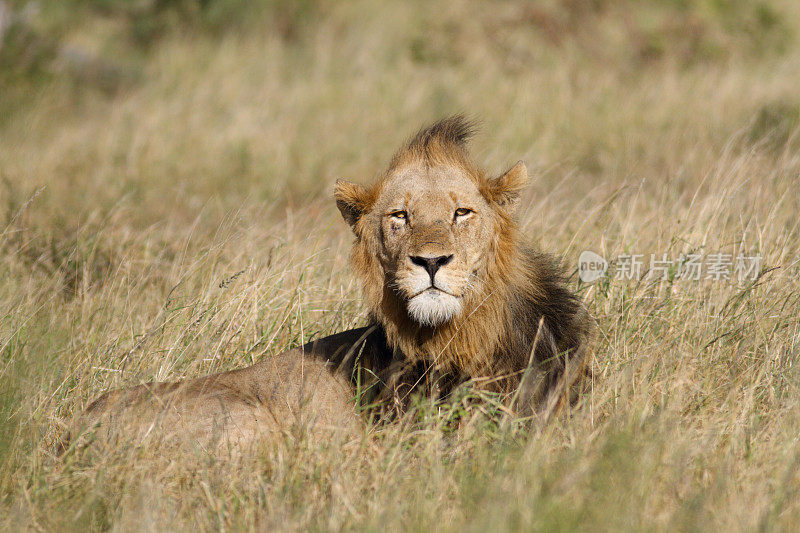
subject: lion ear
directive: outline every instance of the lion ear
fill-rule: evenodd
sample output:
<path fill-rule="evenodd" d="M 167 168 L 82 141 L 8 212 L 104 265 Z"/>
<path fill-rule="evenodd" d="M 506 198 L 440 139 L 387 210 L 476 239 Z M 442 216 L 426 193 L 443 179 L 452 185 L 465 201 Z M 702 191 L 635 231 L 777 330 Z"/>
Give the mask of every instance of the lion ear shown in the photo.
<path fill-rule="evenodd" d="M 528 185 L 529 179 L 526 167 L 522 161 L 518 161 L 516 164 L 502 175 L 494 179 L 489 181 L 489 193 L 493 201 L 510 213 L 514 212 L 518 204 L 521 191 Z"/>
<path fill-rule="evenodd" d="M 337 180 L 334 189 L 334 196 L 337 206 L 346 222 L 354 229 L 357 222 L 362 215 L 368 210 L 371 196 L 370 192 L 366 187 L 342 180 Z"/>

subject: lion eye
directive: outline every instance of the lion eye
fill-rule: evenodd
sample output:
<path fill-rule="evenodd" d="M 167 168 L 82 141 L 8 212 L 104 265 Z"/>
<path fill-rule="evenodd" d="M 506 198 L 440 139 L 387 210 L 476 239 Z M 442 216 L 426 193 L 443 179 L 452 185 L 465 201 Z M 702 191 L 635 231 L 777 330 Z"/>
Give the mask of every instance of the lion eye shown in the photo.
<path fill-rule="evenodd" d="M 473 211 L 467 208 L 457 208 L 455 212 L 455 218 L 463 217 L 471 213 Z"/>
<path fill-rule="evenodd" d="M 395 211 L 391 213 L 390 214 L 391 217 L 401 220 L 403 220 L 407 219 L 407 213 L 402 210 L 398 210 L 400 211 Z"/>

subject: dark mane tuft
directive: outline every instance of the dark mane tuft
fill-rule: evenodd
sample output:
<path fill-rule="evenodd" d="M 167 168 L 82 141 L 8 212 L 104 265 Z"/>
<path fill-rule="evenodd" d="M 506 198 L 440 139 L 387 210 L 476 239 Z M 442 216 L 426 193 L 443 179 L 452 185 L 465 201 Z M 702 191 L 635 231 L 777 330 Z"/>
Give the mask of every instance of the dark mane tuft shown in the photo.
<path fill-rule="evenodd" d="M 418 131 L 392 158 L 389 168 L 393 168 L 404 162 L 410 161 L 421 160 L 429 164 L 433 162 L 446 162 L 458 164 L 476 174 L 478 170 L 471 162 L 466 150 L 467 141 L 471 138 L 477 128 L 474 121 L 467 119 L 462 113 L 438 121 L 433 124 Z"/>
<path fill-rule="evenodd" d="M 474 121 L 468 119 L 462 114 L 458 114 L 453 116 L 440 120 L 428 127 L 420 130 L 409 142 L 407 146 L 407 150 L 421 150 L 426 151 L 430 145 L 436 142 L 442 145 L 453 145 L 459 148 L 464 148 L 467 142 L 475 132 L 476 128 Z"/>

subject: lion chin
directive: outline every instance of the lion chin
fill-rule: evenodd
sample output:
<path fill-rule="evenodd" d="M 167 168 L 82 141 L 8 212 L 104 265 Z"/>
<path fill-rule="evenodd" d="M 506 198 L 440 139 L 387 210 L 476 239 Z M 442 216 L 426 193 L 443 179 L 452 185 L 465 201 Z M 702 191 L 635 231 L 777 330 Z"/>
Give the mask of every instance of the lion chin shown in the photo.
<path fill-rule="evenodd" d="M 430 288 L 410 299 L 407 306 L 409 315 L 414 321 L 424 326 L 434 327 L 449 322 L 460 315 L 462 308 L 460 300 L 456 297 L 434 288 Z"/>

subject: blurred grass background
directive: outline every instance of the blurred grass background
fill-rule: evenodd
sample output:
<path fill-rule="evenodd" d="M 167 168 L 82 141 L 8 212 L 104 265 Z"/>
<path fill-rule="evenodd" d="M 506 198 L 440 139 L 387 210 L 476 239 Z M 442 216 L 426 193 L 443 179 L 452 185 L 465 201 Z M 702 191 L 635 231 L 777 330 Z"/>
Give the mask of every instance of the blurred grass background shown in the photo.
<path fill-rule="evenodd" d="M 792 529 L 800 518 L 798 424 L 800 334 L 798 124 L 800 117 L 800 6 L 788 0 L 598 0 L 373 2 L 202 0 L 5 0 L 0 3 L 0 523 L 8 529 L 412 529 L 597 530 Z M 494 173 L 524 158 L 534 178 L 520 216 L 529 239 L 573 265 L 584 248 L 612 258 L 622 253 L 740 252 L 764 256 L 763 272 L 756 282 L 607 283 L 579 289 L 600 327 L 591 391 L 574 411 L 547 426 L 502 425 L 486 406 L 424 410 L 414 427 L 375 428 L 368 438 L 343 450 L 292 440 L 238 462 L 200 454 L 162 454 L 156 449 L 77 450 L 64 458 L 54 457 L 52 444 L 71 416 L 107 388 L 198 375 L 249 364 L 300 342 L 363 323 L 365 313 L 346 263 L 350 236 L 330 197 L 335 178 L 369 182 L 404 139 L 423 124 L 455 112 L 467 112 L 483 123 L 472 153 Z"/>

